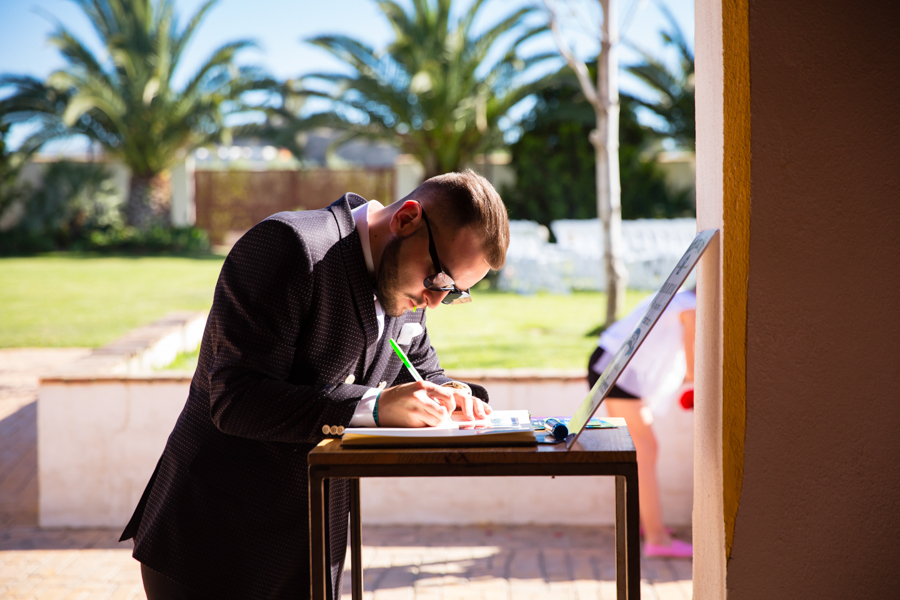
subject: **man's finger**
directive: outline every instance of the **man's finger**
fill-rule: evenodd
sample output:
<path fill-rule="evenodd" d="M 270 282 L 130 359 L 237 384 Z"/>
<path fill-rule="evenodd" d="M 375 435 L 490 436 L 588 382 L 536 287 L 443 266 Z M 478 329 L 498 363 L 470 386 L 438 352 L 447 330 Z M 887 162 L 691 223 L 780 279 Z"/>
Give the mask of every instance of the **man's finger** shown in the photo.
<path fill-rule="evenodd" d="M 442 418 L 438 416 L 426 409 L 422 409 L 418 415 L 423 427 L 424 426 L 429 426 L 433 427 L 438 425 L 442 422 Z"/>
<path fill-rule="evenodd" d="M 448 413 L 451 413 L 456 410 L 457 406 L 456 395 L 452 393 L 445 397 L 443 396 L 432 396 L 432 399 L 439 403 L 447 409 Z"/>
<path fill-rule="evenodd" d="M 456 411 L 457 403 L 453 389 L 437 385 L 427 381 L 428 385 L 425 388 L 429 396 L 437 402 L 442 405 L 450 412 Z"/>
<path fill-rule="evenodd" d="M 421 409 L 423 413 L 426 413 L 438 421 L 433 423 L 431 425 L 437 425 L 446 418 L 449 413 L 444 405 L 439 402 L 438 400 L 427 395 L 423 396 L 425 397 L 419 396 Z"/>
<path fill-rule="evenodd" d="M 473 414 L 473 400 L 472 396 L 465 394 L 461 394 L 461 408 L 463 412 L 464 417 L 468 420 L 472 420 L 475 418 Z"/>
<path fill-rule="evenodd" d="M 473 397 L 473 411 L 475 415 L 476 419 L 482 419 L 486 418 L 487 414 L 486 410 L 486 405 L 479 399 Z"/>

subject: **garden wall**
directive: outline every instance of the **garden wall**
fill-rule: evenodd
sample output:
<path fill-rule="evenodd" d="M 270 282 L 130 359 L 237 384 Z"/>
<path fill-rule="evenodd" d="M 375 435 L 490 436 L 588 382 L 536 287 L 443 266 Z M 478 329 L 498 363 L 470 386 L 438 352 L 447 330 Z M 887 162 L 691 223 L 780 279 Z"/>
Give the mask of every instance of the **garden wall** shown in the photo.
<path fill-rule="evenodd" d="M 109 346 L 64 372 L 42 378 L 38 402 L 38 436 L 40 503 L 40 524 L 44 527 L 124 527 L 146 484 L 186 399 L 190 382 L 190 373 L 138 373 L 110 364 L 111 351 Z M 368 524 L 452 524 L 499 523 L 612 524 L 614 520 L 614 491 L 612 478 L 540 478 L 368 479 L 362 483 L 363 520 Z M 450 372 L 451 376 L 485 385 L 490 391 L 494 409 L 528 409 L 535 415 L 572 414 L 588 390 L 582 373 L 528 370 Z M 692 495 L 692 437 L 693 413 L 674 407 L 656 421 L 661 450 L 659 469 L 667 523 L 682 526 L 690 523 Z M 191 341 L 185 332 L 203 321 L 202 314 L 190 319 L 170 319 L 168 327 L 156 326 L 161 337 Z M 142 336 L 131 334 L 131 347 Z M 159 344 L 150 344 L 160 356 Z"/>

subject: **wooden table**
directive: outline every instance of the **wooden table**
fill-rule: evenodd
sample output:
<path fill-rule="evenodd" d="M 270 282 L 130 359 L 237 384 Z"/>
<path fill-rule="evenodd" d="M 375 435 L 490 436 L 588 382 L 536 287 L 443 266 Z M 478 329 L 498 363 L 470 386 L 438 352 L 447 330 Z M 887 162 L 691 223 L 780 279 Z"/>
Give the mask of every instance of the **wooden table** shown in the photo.
<path fill-rule="evenodd" d="M 359 479 L 365 477 L 542 476 L 616 476 L 616 568 L 617 596 L 619 600 L 640 598 L 639 514 L 637 461 L 634 446 L 627 428 L 621 425 L 615 428 L 586 430 L 568 452 L 565 444 L 516 447 L 390 449 L 343 449 L 339 440 L 330 440 L 322 443 L 309 454 L 309 480 L 311 588 L 313 600 L 326 600 L 325 529 L 326 509 L 324 495 L 324 480 L 331 478 L 351 478 L 351 571 L 352 599 L 363 599 L 361 541 L 360 493 Z"/>

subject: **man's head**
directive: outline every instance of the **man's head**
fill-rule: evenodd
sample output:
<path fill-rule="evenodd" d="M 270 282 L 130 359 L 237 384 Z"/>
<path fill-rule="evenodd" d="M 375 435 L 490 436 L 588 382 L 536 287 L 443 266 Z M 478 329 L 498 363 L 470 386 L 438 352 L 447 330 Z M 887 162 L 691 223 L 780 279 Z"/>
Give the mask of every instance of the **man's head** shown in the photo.
<path fill-rule="evenodd" d="M 387 315 L 398 316 L 416 307 L 433 307 L 446 298 L 450 289 L 467 290 L 485 276 L 490 268 L 498 269 L 503 266 L 509 242 L 509 226 L 506 210 L 498 194 L 487 180 L 470 170 L 459 173 L 450 173 L 428 179 L 409 195 L 385 209 L 377 224 L 370 227 L 374 252 L 378 258 L 376 267 L 379 298 Z"/>

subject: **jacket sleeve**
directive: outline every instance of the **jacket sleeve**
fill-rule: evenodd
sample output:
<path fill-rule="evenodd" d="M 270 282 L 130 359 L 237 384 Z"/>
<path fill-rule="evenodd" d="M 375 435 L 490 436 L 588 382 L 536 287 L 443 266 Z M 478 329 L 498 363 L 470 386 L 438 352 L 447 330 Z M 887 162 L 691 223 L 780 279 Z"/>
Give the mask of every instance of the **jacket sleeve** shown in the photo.
<path fill-rule="evenodd" d="M 347 425 L 356 406 L 367 388 L 354 385 L 296 385 L 287 381 L 293 366 L 296 342 L 309 313 L 314 282 L 311 257 L 300 238 L 289 225 L 275 220 L 266 220 L 256 226 L 238 241 L 225 261 L 217 284 L 209 321 L 212 358 L 208 373 L 210 392 L 210 415 L 216 427 L 227 434 L 267 441 L 316 443 L 323 438 L 322 425 Z"/>
<path fill-rule="evenodd" d="M 437 354 L 430 341 L 425 323 L 425 315 L 423 314 L 421 323 L 424 329 L 424 333 L 413 340 L 407 353 L 411 363 L 415 366 L 420 375 L 426 380 L 441 385 L 453 380 L 446 376 L 443 369 L 440 365 Z M 472 389 L 472 394 L 485 402 L 489 401 L 488 391 L 480 385 L 463 381 Z M 393 385 L 412 382 L 413 378 L 409 375 L 408 370 L 404 368 L 399 373 Z"/>

